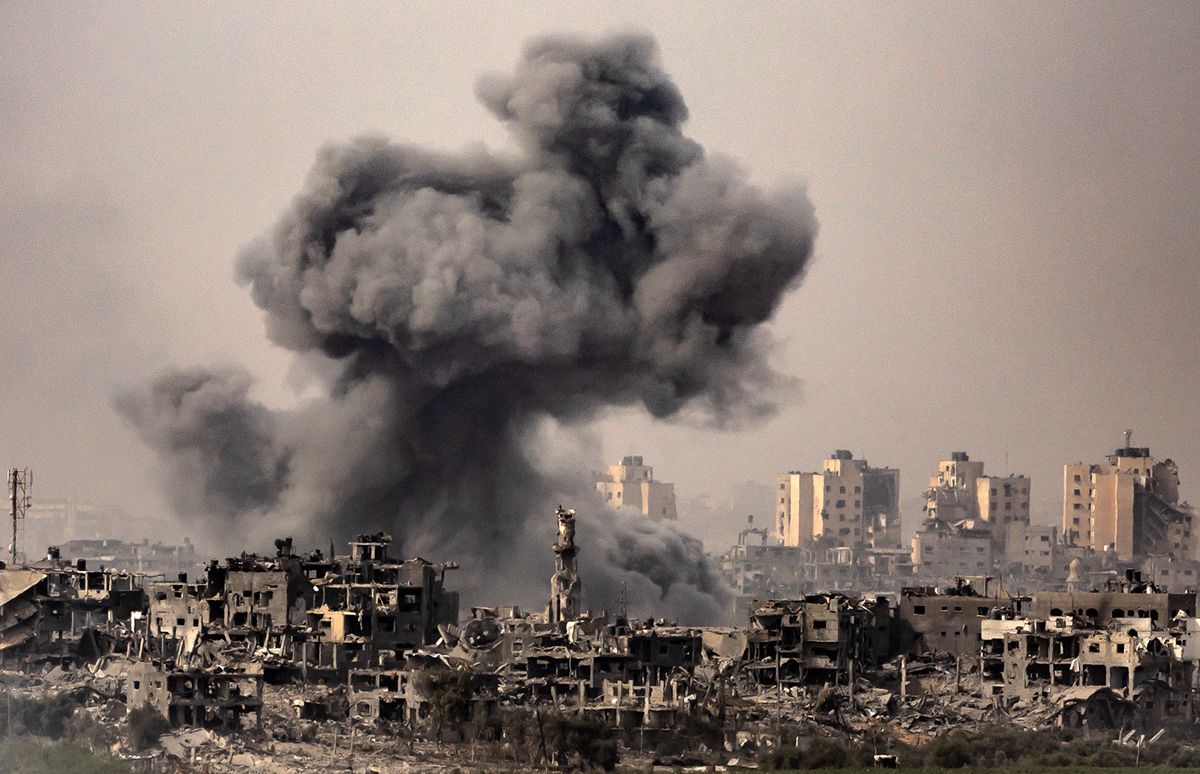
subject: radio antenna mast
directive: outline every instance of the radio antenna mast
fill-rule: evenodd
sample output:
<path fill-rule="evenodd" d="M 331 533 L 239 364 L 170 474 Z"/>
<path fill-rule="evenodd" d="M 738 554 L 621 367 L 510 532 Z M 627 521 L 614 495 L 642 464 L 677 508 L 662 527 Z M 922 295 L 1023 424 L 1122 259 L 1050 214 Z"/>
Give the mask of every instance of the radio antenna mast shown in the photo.
<path fill-rule="evenodd" d="M 7 483 L 10 502 L 10 511 L 12 522 L 11 562 L 14 566 L 17 560 L 18 546 L 18 525 L 25 519 L 27 511 L 31 504 L 31 497 L 32 477 L 30 468 L 19 469 L 13 468 L 7 471 Z"/>

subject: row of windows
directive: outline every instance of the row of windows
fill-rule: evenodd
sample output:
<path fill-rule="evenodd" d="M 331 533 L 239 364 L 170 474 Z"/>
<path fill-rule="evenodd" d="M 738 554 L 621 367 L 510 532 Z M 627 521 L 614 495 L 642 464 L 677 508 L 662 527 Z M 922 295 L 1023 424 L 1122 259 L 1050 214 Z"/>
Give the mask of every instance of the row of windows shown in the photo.
<path fill-rule="evenodd" d="M 926 607 L 923 605 L 914 605 L 913 609 L 914 615 L 924 615 L 926 612 Z M 976 608 L 977 615 L 986 617 L 989 613 L 989 608 L 981 606 Z M 963 612 L 963 607 L 960 605 L 955 605 L 953 608 L 954 613 Z M 949 606 L 943 605 L 940 612 L 949 612 Z M 946 634 L 943 631 L 943 636 Z"/>

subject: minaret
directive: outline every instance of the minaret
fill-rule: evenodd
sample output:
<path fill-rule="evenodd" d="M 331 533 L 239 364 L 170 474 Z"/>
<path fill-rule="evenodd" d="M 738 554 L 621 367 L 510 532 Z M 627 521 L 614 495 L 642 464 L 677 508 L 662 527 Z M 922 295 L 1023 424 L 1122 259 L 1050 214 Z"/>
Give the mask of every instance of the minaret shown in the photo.
<path fill-rule="evenodd" d="M 556 567 L 551 579 L 551 596 L 547 614 L 548 621 L 552 623 L 565 622 L 579 618 L 580 608 L 581 582 L 578 574 L 577 557 L 578 549 L 574 542 L 575 532 L 575 510 L 563 508 L 560 504 L 557 509 L 557 539 L 552 547 L 556 555 Z"/>

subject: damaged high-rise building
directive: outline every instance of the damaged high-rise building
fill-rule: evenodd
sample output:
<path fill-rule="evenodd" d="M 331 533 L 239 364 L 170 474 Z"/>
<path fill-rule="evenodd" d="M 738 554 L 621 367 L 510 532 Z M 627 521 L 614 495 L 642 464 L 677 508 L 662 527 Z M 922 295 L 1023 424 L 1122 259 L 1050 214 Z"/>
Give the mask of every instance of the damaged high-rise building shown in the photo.
<path fill-rule="evenodd" d="M 882 548 L 900 546 L 899 472 L 896 468 L 874 468 L 864 459 L 856 459 L 849 450 L 836 450 L 824 461 L 819 472 L 807 473 L 795 471 L 779 475 L 776 484 L 776 506 L 775 537 L 787 546 L 799 546 L 823 540 L 838 546 Z"/>
<path fill-rule="evenodd" d="M 971 459 L 967 452 L 955 451 L 939 462 L 937 472 L 930 477 L 925 497 L 924 522 L 912 541 L 912 562 L 918 573 L 927 577 L 951 577 L 962 574 L 989 574 L 996 566 L 1013 567 L 1020 573 L 1027 567 L 1048 572 L 1054 561 L 1048 546 L 1056 540 L 1053 530 L 1030 525 L 1030 479 L 1023 475 L 985 476 L 983 462 Z"/>
<path fill-rule="evenodd" d="M 1195 559 L 1197 543 L 1193 528 L 1194 510 L 1188 503 L 1179 501 L 1179 479 L 1177 466 L 1172 459 L 1156 460 L 1148 447 L 1132 447 L 1127 433 L 1125 445 L 1107 456 L 1107 465 L 1079 463 L 1064 465 L 1062 528 L 1065 537 L 1099 552 L 1110 553 L 1122 561 L 1154 555 L 1169 555 L 1186 560 Z"/>

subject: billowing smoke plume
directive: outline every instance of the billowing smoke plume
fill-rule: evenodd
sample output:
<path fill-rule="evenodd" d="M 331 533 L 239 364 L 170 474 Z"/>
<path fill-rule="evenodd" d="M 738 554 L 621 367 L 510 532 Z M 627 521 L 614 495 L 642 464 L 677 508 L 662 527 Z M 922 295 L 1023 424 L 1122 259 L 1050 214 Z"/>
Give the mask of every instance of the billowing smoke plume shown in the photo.
<path fill-rule="evenodd" d="M 371 137 L 323 148 L 303 190 L 271 235 L 242 254 L 238 272 L 267 316 L 269 336 L 284 347 L 338 363 L 327 400 L 278 416 L 246 399 L 246 377 L 228 372 L 175 372 L 120 401 L 120 409 L 148 442 L 165 453 L 176 504 L 209 517 L 224 534 L 288 530 L 318 538 L 386 527 L 407 551 L 456 558 L 477 572 L 476 582 L 528 573 L 535 590 L 544 586 L 554 498 L 566 495 L 580 511 L 581 534 L 596 542 L 583 548 L 585 588 L 610 593 L 625 578 L 632 594 L 645 592 L 672 600 L 679 615 L 709 613 L 717 582 L 696 541 L 675 528 L 613 516 L 582 497 L 588 482 L 549 474 L 531 459 L 529 443 L 547 416 L 568 427 L 613 406 L 640 404 L 658 418 L 694 409 L 717 422 L 770 410 L 764 397 L 774 382 L 758 328 L 802 275 L 816 231 L 812 207 L 800 190 L 767 194 L 750 186 L 732 163 L 710 158 L 680 131 L 687 112 L 679 91 L 658 65 L 652 39 L 616 35 L 594 42 L 555 36 L 528 45 L 513 75 L 483 78 L 477 88 L 479 99 L 514 135 L 521 151 L 514 158 L 477 151 L 448 156 Z M 519 546 L 533 517 L 545 538 Z"/>

